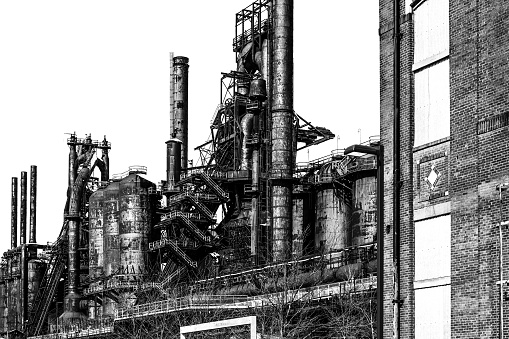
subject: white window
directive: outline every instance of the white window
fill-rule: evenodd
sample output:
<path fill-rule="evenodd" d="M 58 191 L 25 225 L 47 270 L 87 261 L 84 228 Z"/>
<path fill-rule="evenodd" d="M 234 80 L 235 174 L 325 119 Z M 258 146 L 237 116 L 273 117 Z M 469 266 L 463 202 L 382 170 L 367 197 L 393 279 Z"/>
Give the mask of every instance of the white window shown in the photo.
<path fill-rule="evenodd" d="M 414 64 L 418 64 L 428 60 L 431 62 L 438 57 L 442 56 L 447 56 L 449 52 L 449 0 L 427 0 L 418 5 L 414 10 L 414 36 L 415 40 L 414 57 Z"/>
<path fill-rule="evenodd" d="M 450 338 L 451 316 L 451 287 L 450 283 L 451 267 L 451 219 L 449 214 L 435 218 L 415 222 L 415 275 L 414 279 L 415 299 L 415 338 L 438 338 Z"/>
<path fill-rule="evenodd" d="M 418 146 L 450 136 L 450 111 L 449 52 L 449 0 L 426 0 L 414 8 L 414 35 L 415 40 L 414 53 L 415 107 L 415 135 L 414 146 Z"/>
<path fill-rule="evenodd" d="M 415 223 L 415 281 L 427 280 L 445 277 L 450 277 L 451 267 L 451 226 L 450 215 L 446 215 L 439 217 L 416 222 Z"/>
<path fill-rule="evenodd" d="M 432 288 L 419 289 L 415 291 L 415 339 L 447 339 L 451 338 L 451 285 L 445 285 Z"/>

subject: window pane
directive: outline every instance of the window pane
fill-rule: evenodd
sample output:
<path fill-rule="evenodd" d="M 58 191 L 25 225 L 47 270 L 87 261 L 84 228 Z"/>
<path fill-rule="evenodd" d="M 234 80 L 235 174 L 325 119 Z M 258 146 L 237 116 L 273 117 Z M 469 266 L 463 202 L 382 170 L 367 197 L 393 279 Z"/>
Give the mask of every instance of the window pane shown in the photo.
<path fill-rule="evenodd" d="M 420 145 L 449 136 L 450 132 L 450 101 L 449 78 L 449 60 L 447 59 L 439 63 L 423 69 L 415 73 L 415 146 Z"/>
<path fill-rule="evenodd" d="M 415 290 L 415 339 L 449 339 L 451 336 L 450 332 L 451 324 L 451 285 Z"/>
<path fill-rule="evenodd" d="M 450 215 L 415 222 L 415 281 L 420 280 L 451 276 L 451 238 Z"/>
<path fill-rule="evenodd" d="M 414 12 L 414 34 L 415 38 L 414 63 L 420 62 L 426 59 L 449 50 L 449 0 L 427 0 L 416 8 Z"/>

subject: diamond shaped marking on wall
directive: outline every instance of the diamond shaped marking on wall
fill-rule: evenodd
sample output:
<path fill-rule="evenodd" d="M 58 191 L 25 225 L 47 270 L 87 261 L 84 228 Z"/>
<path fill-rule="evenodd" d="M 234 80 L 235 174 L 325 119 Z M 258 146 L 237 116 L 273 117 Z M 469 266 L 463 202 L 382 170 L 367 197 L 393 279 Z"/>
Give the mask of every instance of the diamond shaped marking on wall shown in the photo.
<path fill-rule="evenodd" d="M 442 174 L 435 166 L 436 165 L 432 165 L 430 171 L 430 172 L 426 178 L 426 181 L 432 191 L 433 190 L 435 189 L 439 179 L 440 178 Z"/>

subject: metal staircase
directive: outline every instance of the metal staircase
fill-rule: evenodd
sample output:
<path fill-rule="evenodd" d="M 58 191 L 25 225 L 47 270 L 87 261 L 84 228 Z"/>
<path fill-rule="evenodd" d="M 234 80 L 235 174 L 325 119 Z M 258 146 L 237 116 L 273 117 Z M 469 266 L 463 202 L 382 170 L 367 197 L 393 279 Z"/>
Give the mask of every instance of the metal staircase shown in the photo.
<path fill-rule="evenodd" d="M 210 221 L 214 221 L 214 215 L 207 206 L 206 206 L 201 202 L 198 199 L 205 195 L 203 194 L 195 194 L 187 191 L 182 193 L 169 197 L 167 201 L 167 206 L 170 207 L 185 200 L 189 200 L 196 208 L 201 213 Z M 210 201 L 210 196 L 206 195 Z"/>
<path fill-rule="evenodd" d="M 210 243 L 211 237 L 207 236 L 191 221 L 189 217 L 195 214 L 187 213 L 179 211 L 173 211 L 163 215 L 164 220 L 161 221 L 160 224 L 168 223 L 166 222 L 177 219 L 181 221 L 194 236 L 198 240 L 204 243 Z"/>
<path fill-rule="evenodd" d="M 193 178 L 199 177 L 203 182 L 206 185 L 218 196 L 221 201 L 225 202 L 229 201 L 229 197 L 228 193 L 223 190 L 210 176 L 203 172 L 198 172 L 200 173 L 193 173 L 176 184 L 178 185 L 182 185 L 187 183 L 192 182 Z"/>
<path fill-rule="evenodd" d="M 67 245 L 68 221 L 66 220 L 63 225 L 59 237 L 52 247 L 52 254 L 37 293 L 34 300 L 32 309 L 29 312 L 29 321 L 28 328 L 30 335 L 35 336 L 40 334 L 45 321 L 51 303 L 55 295 L 59 281 L 65 269 L 67 256 Z"/>
<path fill-rule="evenodd" d="M 191 259 L 178 245 L 174 240 L 168 239 L 161 239 L 163 240 L 156 241 L 149 244 L 149 250 L 155 250 L 165 248 L 167 248 L 185 264 L 189 267 L 195 269 L 197 268 L 197 262 Z"/>

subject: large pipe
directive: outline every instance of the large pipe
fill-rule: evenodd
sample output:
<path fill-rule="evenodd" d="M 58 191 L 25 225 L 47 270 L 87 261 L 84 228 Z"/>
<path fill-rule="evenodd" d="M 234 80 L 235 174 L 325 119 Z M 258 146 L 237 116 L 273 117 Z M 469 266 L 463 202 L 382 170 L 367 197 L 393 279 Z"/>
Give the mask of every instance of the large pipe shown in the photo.
<path fill-rule="evenodd" d="M 17 197 L 18 193 L 17 188 L 18 182 L 18 178 L 14 177 L 12 177 L 11 186 L 11 248 L 14 248 L 13 249 L 17 247 Z"/>
<path fill-rule="evenodd" d="M 20 211 L 20 245 L 24 245 L 26 242 L 26 233 L 27 201 L 27 172 L 22 170 L 21 175 L 21 188 Z"/>
<path fill-rule="evenodd" d="M 84 187 L 87 183 L 92 171 L 88 167 L 93 154 L 92 150 L 88 150 L 84 155 L 87 157 L 83 160 L 84 166 L 80 171 L 72 187 L 69 202 L 69 210 L 67 217 L 69 221 L 68 238 L 68 293 L 64 298 L 65 311 L 62 317 L 64 321 L 82 318 L 83 315 L 79 313 L 79 307 L 80 295 L 78 294 L 79 276 L 79 259 L 78 255 L 79 235 L 80 211 Z"/>
<path fill-rule="evenodd" d="M 188 75 L 189 61 L 188 57 L 178 56 L 173 58 L 174 98 L 174 112 L 170 117 L 170 129 L 172 138 L 176 138 L 182 141 L 181 158 L 181 168 L 185 170 L 187 168 L 188 156 Z"/>
<path fill-rule="evenodd" d="M 293 124 L 293 0 L 275 0 L 273 5 L 272 62 L 271 122 L 272 128 L 271 132 L 272 150 L 272 169 L 271 173 L 272 187 L 272 258 L 275 261 L 288 259 L 291 254 L 292 216 L 292 192 L 293 156 Z"/>
<path fill-rule="evenodd" d="M 394 72 L 393 77 L 393 167 L 393 270 L 394 274 L 393 295 L 393 323 L 394 339 L 399 339 L 401 326 L 400 322 L 401 306 L 402 302 L 400 294 L 400 184 L 401 186 L 400 177 L 400 0 L 394 0 L 393 5 L 394 22 L 393 37 L 393 68 Z"/>
<path fill-rule="evenodd" d="M 166 190 L 171 191 L 176 189 L 176 184 L 180 179 L 181 170 L 182 142 L 177 139 L 171 139 L 166 142 L 167 148 L 167 179 Z"/>
<path fill-rule="evenodd" d="M 37 166 L 33 165 L 32 164 L 30 174 L 30 224 L 29 239 L 29 243 L 36 243 L 36 206 L 37 184 Z"/>
<path fill-rule="evenodd" d="M 251 164 L 253 153 L 253 148 L 247 145 L 248 139 L 252 137 L 253 127 L 253 122 L 254 114 L 247 112 L 241 120 L 241 129 L 243 136 L 242 140 L 241 155 L 241 163 L 240 170 L 248 170 L 251 168 Z"/>

